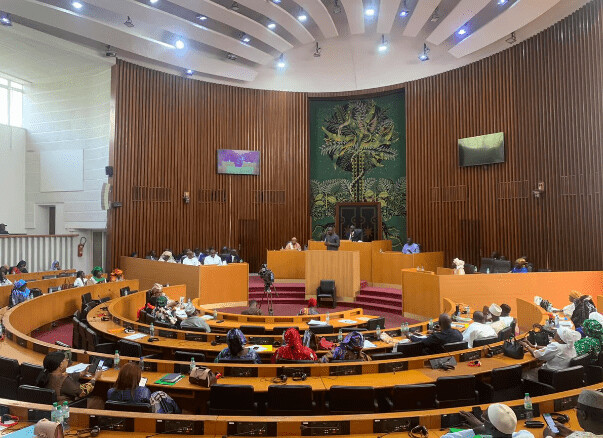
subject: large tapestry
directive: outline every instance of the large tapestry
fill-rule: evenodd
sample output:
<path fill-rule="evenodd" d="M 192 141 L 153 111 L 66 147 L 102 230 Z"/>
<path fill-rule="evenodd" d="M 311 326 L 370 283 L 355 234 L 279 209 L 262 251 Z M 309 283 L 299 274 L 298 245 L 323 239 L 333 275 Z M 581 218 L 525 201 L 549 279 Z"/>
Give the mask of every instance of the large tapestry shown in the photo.
<path fill-rule="evenodd" d="M 406 237 L 406 183 L 405 102 L 404 91 L 392 94 L 360 100 L 310 100 L 310 167 L 312 238 L 319 241 L 327 226 L 335 224 L 335 205 L 341 202 L 380 202 L 382 219 L 382 239 L 391 240 L 395 249 L 401 249 L 401 243 Z"/>

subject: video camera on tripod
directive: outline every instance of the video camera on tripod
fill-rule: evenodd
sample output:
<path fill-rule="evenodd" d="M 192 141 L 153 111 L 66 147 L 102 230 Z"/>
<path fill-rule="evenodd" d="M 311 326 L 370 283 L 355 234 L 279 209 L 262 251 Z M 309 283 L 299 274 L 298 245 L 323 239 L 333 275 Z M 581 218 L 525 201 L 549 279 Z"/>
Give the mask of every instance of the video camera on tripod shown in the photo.
<path fill-rule="evenodd" d="M 274 273 L 269 269 L 268 269 L 266 264 L 263 264 L 260 269 L 258 273 L 259 277 L 264 281 L 264 295 L 261 300 L 260 307 L 264 300 L 266 300 L 268 305 L 269 315 L 274 315 L 273 306 L 272 293 L 274 292 L 278 298 L 278 294 L 274 285 Z"/>

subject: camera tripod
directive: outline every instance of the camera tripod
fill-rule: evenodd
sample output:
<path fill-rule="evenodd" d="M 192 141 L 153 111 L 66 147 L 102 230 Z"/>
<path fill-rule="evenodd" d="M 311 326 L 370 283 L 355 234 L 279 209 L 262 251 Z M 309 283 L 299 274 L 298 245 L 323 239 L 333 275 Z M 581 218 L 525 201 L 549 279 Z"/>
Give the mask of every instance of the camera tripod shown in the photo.
<path fill-rule="evenodd" d="M 265 282 L 264 289 L 264 294 L 261 301 L 260 308 L 266 299 L 268 306 L 268 312 L 270 316 L 274 316 L 273 303 L 273 296 L 272 298 L 273 292 L 278 298 L 279 296 L 277 290 L 273 283 L 269 283 Z"/>

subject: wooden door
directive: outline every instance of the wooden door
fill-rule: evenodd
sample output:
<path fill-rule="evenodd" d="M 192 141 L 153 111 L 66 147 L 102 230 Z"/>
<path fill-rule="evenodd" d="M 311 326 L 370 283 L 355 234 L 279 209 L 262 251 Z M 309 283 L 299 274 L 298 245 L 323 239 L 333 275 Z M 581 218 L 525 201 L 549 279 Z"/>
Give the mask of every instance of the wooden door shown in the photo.
<path fill-rule="evenodd" d="M 249 219 L 239 219 L 240 241 L 240 255 L 243 259 L 243 260 L 249 264 L 250 273 L 258 272 L 262 259 L 260 252 L 259 241 L 259 225 L 257 220 Z"/>

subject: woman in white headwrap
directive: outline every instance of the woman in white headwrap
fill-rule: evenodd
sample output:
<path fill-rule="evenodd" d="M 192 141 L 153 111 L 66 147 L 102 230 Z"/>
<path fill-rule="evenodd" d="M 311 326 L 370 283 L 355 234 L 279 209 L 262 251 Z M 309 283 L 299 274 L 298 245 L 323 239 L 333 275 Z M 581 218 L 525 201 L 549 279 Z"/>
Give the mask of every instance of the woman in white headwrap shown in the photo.
<path fill-rule="evenodd" d="M 577 356 L 576 351 L 573 344 L 581 338 L 580 333 L 567 327 L 561 327 L 555 332 L 554 341 L 549 343 L 545 348 L 538 349 L 526 340 L 520 341 L 523 345 L 532 356 L 539 360 L 544 362 L 541 368 L 551 370 L 562 370 L 568 368 L 571 360 Z"/>
<path fill-rule="evenodd" d="M 165 250 L 161 255 L 158 261 L 163 262 L 172 263 L 176 263 L 171 251 Z"/>

